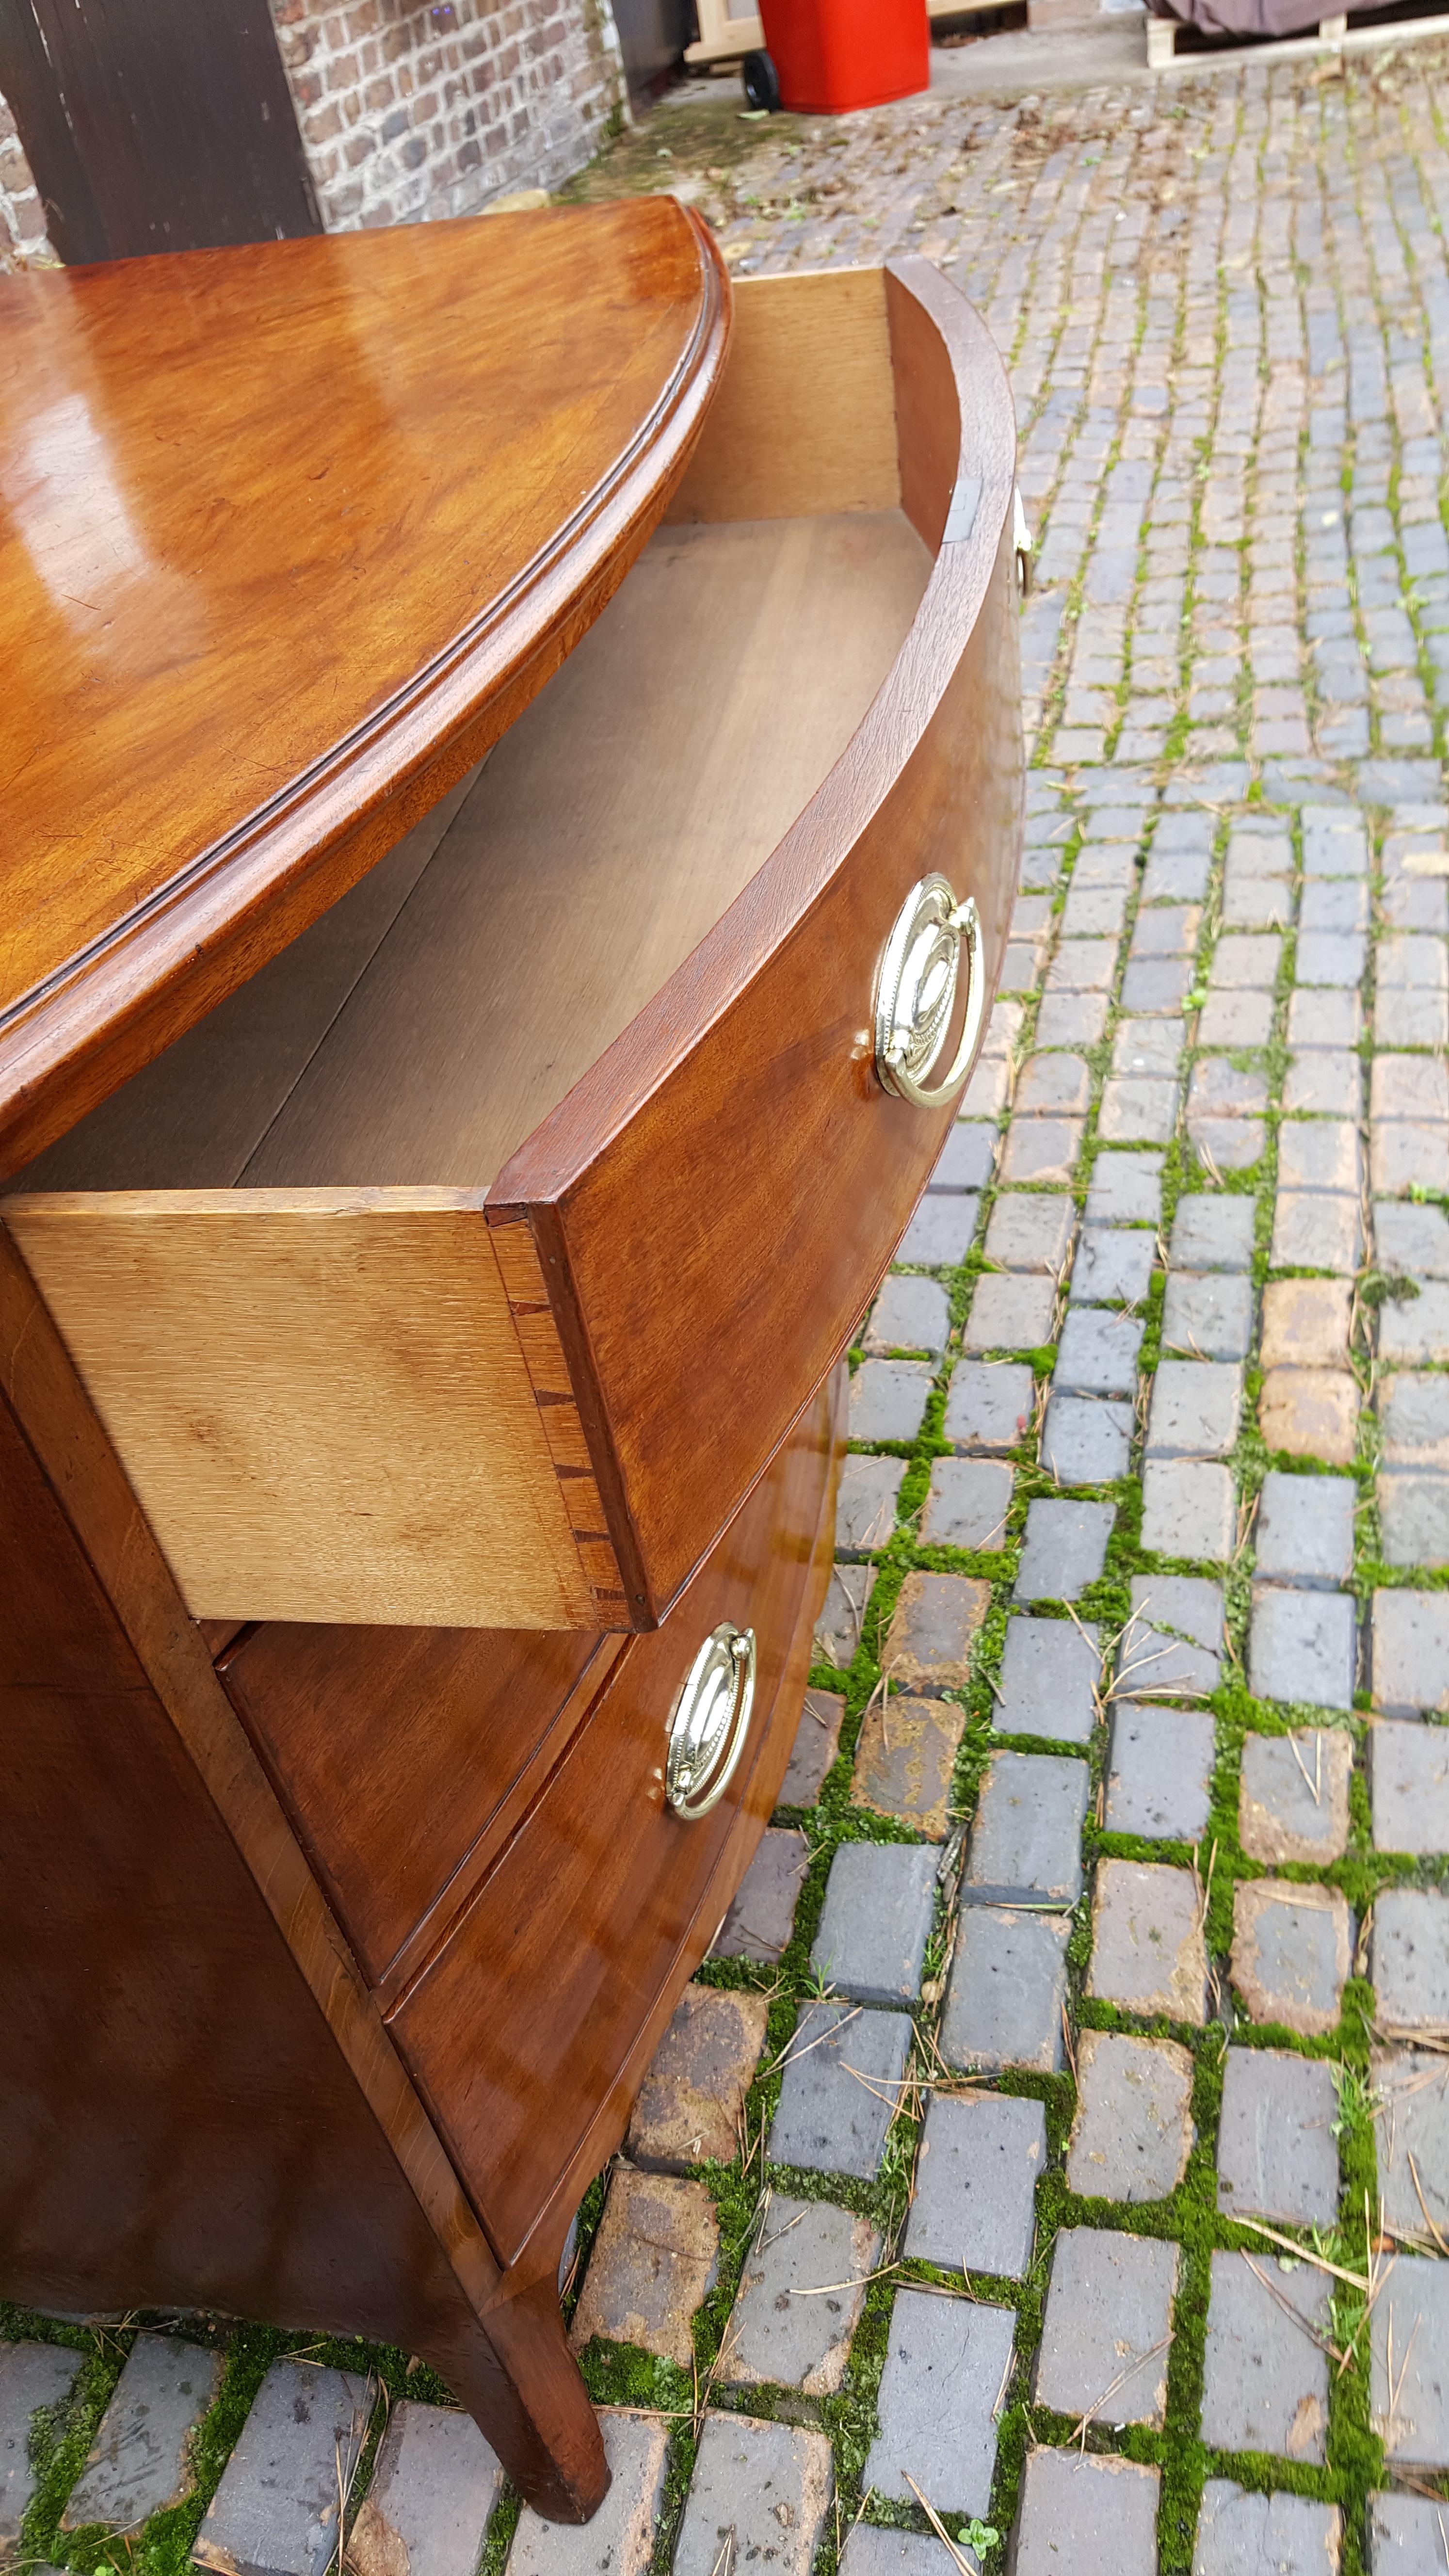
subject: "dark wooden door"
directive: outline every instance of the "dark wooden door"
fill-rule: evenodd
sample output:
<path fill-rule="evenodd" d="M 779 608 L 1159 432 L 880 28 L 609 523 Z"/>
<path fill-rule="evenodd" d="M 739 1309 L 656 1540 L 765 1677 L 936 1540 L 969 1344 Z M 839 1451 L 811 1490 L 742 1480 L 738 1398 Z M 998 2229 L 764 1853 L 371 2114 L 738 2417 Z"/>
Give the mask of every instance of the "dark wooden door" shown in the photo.
<path fill-rule="evenodd" d="M 0 91 L 11 106 L 46 209 L 49 238 L 67 264 L 318 232 L 320 219 L 266 0 L 0 0 Z"/>

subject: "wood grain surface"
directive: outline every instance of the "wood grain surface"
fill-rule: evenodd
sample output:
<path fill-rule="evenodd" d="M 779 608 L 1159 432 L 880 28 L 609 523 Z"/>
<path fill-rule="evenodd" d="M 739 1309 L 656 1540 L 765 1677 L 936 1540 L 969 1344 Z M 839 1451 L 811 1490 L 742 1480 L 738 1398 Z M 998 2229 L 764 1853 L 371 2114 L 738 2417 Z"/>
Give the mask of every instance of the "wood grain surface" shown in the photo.
<path fill-rule="evenodd" d="M 509 2300 L 483 2328 L 500 2269 L 251 1746 L 25 1267 L 0 1229 L 0 1692 L 6 1791 L 0 1802 L 0 2005 L 6 2016 L 11 2115 L 0 2126 L 3 2286 L 21 2304 L 85 2311 L 193 2305 L 400 2342 L 429 2358 L 478 2420 L 526 2494 L 559 2520 L 586 2520 L 609 2483 L 596 2421 L 561 2331 L 555 2292 Z"/>
<path fill-rule="evenodd" d="M 602 2161 L 600 2110 L 613 2102 L 642 2035 L 674 2001 L 734 1892 L 718 1875 L 738 1817 L 752 1815 L 756 1831 L 733 1846 L 738 1874 L 774 1802 L 789 1747 L 755 1779 L 767 1747 L 793 1741 L 804 1689 L 816 1544 L 832 1487 L 837 1445 L 834 1385 L 820 1391 L 662 1633 L 628 1640 L 586 1722 L 573 1734 L 542 1791 L 427 1970 L 389 2015 L 389 2027 L 443 2130 L 507 2267 L 516 2267 L 549 2205 L 557 2222 L 548 2243 L 555 2262 L 570 2213 L 562 2208 L 563 2176 L 577 2177 L 586 2139 Z M 685 1823 L 666 1805 L 663 1769 L 670 1719 L 680 1685 L 702 1642 L 722 1620 L 755 1630 L 759 1663 L 749 1748 L 723 1799 L 700 1821 Z M 547 1942 L 553 1962 L 548 1979 L 522 1975 L 516 1966 Z M 568 1925 L 568 1941 L 555 1940 L 549 1926 Z"/>
<path fill-rule="evenodd" d="M 893 509 L 900 503 L 900 476 L 884 272 L 879 266 L 735 280 L 735 319 L 728 367 L 695 453 L 666 514 L 671 521 L 716 521 Z"/>
<path fill-rule="evenodd" d="M 522 710 L 622 579 L 685 465 L 725 356 L 729 289 L 713 243 L 689 210 L 661 197 L 582 209 L 276 242 L 131 264 L 0 277 L 0 649 L 8 672 L 6 789 L 0 809 L 0 1169 L 13 1170 L 297 935 L 420 817 Z"/>
<path fill-rule="evenodd" d="M 4 1217 L 56 1320 L 194 1617 L 554 1628 L 617 1624 L 618 1577 L 606 1534 L 587 1529 L 589 1568 L 572 1533 L 570 1487 L 557 1471 L 479 1199 L 456 1191 L 217 1192 L 21 1194 L 4 1202 Z M 601 1620 L 589 1573 L 606 1574 L 612 1620 Z"/>
<path fill-rule="evenodd" d="M 649 1616 L 661 1618 L 795 1416 L 800 1387 L 820 1382 L 866 1306 L 944 1141 L 957 1103 L 929 1113 L 886 1093 L 874 1077 L 871 1015 L 875 970 L 896 912 L 916 880 L 933 869 L 979 904 L 988 995 L 998 977 L 1019 866 L 1023 779 L 1015 578 L 1010 534 L 1016 435 L 1009 387 L 984 323 L 926 261 L 906 260 L 886 274 L 903 490 L 920 526 L 940 537 L 956 487 L 980 486 L 968 524 L 939 550 L 921 606 L 890 673 L 835 767 L 776 849 L 664 988 L 520 1149 L 489 1191 L 489 1217 L 530 1223 L 581 1395 L 609 1450 L 628 1520 L 615 1545 L 642 1568 Z M 748 1407 L 725 1392 L 748 1386 Z"/>

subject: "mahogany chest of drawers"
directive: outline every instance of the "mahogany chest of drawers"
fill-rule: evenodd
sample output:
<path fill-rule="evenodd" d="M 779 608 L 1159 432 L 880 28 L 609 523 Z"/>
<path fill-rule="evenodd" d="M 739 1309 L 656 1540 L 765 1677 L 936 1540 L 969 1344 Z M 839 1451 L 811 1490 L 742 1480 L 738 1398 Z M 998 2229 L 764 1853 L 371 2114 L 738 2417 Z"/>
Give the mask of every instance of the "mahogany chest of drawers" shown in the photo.
<path fill-rule="evenodd" d="M 1021 798 L 1011 399 L 984 326 L 929 266 L 730 283 L 702 226 L 665 199 L 0 280 L 14 379 L 0 401 L 0 626 L 22 686 L 0 861 L 0 1516 L 9 1579 L 1 1613 L 0 1951 L 11 2080 L 0 2116 L 0 2279 L 8 2295 L 65 2308 L 194 2304 L 398 2341 L 438 2367 L 542 2511 L 583 2519 L 607 2482 L 596 2424 L 559 2326 L 555 2268 L 579 2196 L 617 2144 L 651 2052 L 743 1873 L 787 1765 L 830 1557 L 846 1348 L 948 1132 L 998 970 L 1016 878 Z"/>

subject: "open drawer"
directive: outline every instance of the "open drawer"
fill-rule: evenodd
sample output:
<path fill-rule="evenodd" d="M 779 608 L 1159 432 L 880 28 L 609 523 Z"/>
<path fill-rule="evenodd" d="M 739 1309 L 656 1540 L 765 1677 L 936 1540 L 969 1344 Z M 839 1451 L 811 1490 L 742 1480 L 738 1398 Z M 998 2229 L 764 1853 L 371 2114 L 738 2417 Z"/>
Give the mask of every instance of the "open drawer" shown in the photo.
<path fill-rule="evenodd" d="M 1018 864 L 1021 794 L 1011 395 L 984 324 L 926 262 L 740 283 L 728 371 L 669 516 L 601 618 L 476 774 L 282 954 L 19 1175 L 3 1208 L 196 1617 L 593 1629 L 653 1627 L 711 1548 L 851 1334 L 943 1144 L 1000 963 Z M 882 960 L 914 889 L 936 876 L 951 890 L 929 899 L 897 1012 L 895 1073 L 882 1080 Z"/>

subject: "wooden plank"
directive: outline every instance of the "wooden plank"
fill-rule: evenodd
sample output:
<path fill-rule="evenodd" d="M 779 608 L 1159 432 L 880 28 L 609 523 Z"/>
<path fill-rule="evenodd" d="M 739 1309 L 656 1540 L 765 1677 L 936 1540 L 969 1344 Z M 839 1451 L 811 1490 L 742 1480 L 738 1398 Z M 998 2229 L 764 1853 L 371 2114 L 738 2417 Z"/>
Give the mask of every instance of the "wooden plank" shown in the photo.
<path fill-rule="evenodd" d="M 390 1191 L 59 1194 L 11 1199 L 4 1212 L 195 1617 L 549 1628 L 598 1626 L 479 1201 L 465 1192 Z"/>
<path fill-rule="evenodd" d="M 862 268 L 736 280 L 734 288 L 734 330 L 729 363 L 691 463 L 666 514 L 668 520 L 748 519 L 894 509 L 901 499 L 883 270 Z"/>

